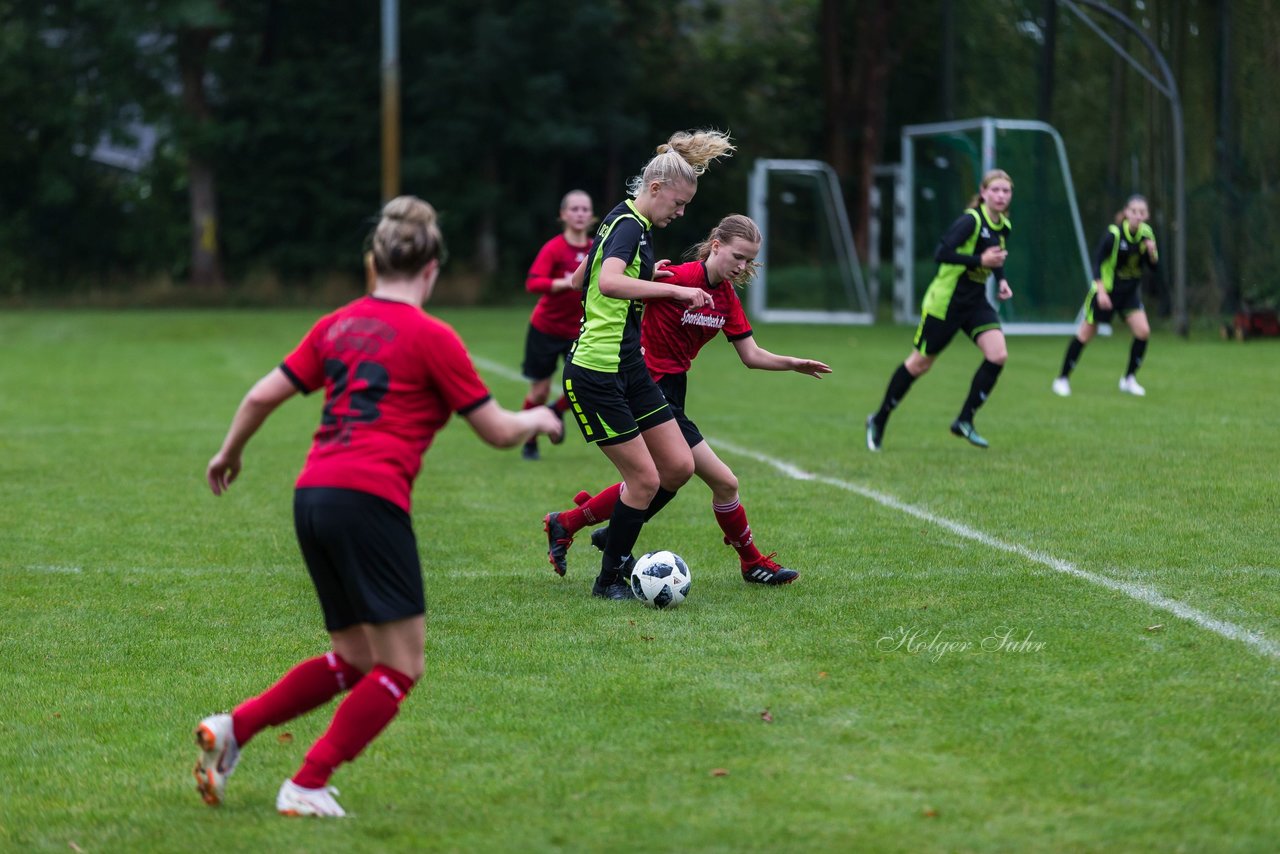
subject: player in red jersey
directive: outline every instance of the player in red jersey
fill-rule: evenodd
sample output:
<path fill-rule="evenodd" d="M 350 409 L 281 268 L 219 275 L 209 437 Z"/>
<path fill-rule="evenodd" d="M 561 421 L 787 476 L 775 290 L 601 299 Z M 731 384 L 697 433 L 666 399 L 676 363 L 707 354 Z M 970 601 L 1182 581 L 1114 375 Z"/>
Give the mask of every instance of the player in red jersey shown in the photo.
<path fill-rule="evenodd" d="M 453 328 L 422 311 L 436 281 L 444 251 L 434 209 L 421 199 L 404 195 L 387 203 L 371 238 L 376 279 L 371 293 L 320 319 L 283 363 L 256 383 L 238 407 L 222 446 L 209 462 L 205 476 L 214 495 L 222 495 L 241 472 L 243 448 L 270 414 L 294 394 L 325 390 L 321 422 L 295 489 L 294 518 L 299 544 L 318 595 L 332 646 L 330 652 L 298 663 L 271 687 L 227 713 L 208 716 L 195 729 L 201 753 L 195 767 L 197 787 L 207 804 L 219 805 L 244 745 L 262 729 L 288 721 L 347 691 L 324 735 L 311 746 L 298 773 L 283 782 L 277 797 L 277 811 L 287 815 L 344 816 L 327 783 L 339 764 L 353 760 L 390 721 L 424 670 L 425 602 L 418 552 L 409 514 L 411 490 L 425 452 L 454 411 L 463 416 L 486 443 L 512 448 L 538 433 L 560 436 L 561 420 L 547 408 L 511 413 L 493 401 Z"/>
<path fill-rule="evenodd" d="M 583 190 L 571 190 L 561 200 L 559 216 L 564 232 L 550 240 L 540 249 L 528 272 L 526 283 L 527 292 L 542 294 L 533 310 L 528 328 L 522 373 L 532 383 L 523 405 L 524 409 L 547 405 L 552 378 L 559 362 L 567 358 L 578 335 L 583 313 L 580 286 L 574 287 L 573 274 L 586 258 L 592 244 L 587 230 L 595 220 L 591 197 Z M 534 437 L 522 447 L 522 457 L 527 460 L 539 460 L 538 442 Z M 567 400 L 562 394 L 551 406 L 561 417 L 567 408 Z"/>
<path fill-rule="evenodd" d="M 757 344 L 734 287 L 747 284 L 753 274 L 762 236 L 752 219 L 736 214 L 725 217 L 690 254 L 699 260 L 666 268 L 671 275 L 665 282 L 706 291 L 713 300 L 699 308 L 672 300 L 655 300 L 647 302 L 641 324 L 641 340 L 646 368 L 663 393 L 693 454 L 696 474 L 711 488 L 713 513 L 724 534 L 724 541 L 738 552 L 744 582 L 781 586 L 795 580 L 799 573 L 774 562 L 775 552 L 765 556 L 757 549 L 738 491 L 738 480 L 729 467 L 713 451 L 685 410 L 688 370 L 701 348 L 723 331 L 747 368 L 778 371 L 791 370 L 818 378 L 832 370 L 822 362 L 771 353 Z M 624 487 L 620 482 L 585 500 L 579 507 L 555 514 L 570 541 L 576 531 L 609 518 Z M 608 530 L 603 528 L 593 533 L 592 543 L 602 548 Z"/>

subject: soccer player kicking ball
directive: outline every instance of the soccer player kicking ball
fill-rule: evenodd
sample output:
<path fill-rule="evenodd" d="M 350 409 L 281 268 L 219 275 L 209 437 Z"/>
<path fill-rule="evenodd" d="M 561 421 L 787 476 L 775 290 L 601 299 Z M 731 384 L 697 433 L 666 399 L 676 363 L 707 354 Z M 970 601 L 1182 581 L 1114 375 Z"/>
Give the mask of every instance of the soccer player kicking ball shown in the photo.
<path fill-rule="evenodd" d="M 712 301 L 698 308 L 670 300 L 651 300 L 646 304 L 641 324 L 641 341 L 646 369 L 662 391 L 694 458 L 694 472 L 712 490 L 712 510 L 728 544 L 739 554 L 743 581 L 777 586 L 793 582 L 800 574 L 773 561 L 776 553 L 765 555 L 758 550 L 740 498 L 736 475 L 713 451 L 685 410 L 687 379 L 692 362 L 704 345 L 723 332 L 747 368 L 777 371 L 791 370 L 818 378 L 832 370 L 823 362 L 774 354 L 758 346 L 734 287 L 745 285 L 754 273 L 761 240 L 760 230 L 750 218 L 737 214 L 724 217 L 704 241 L 689 251 L 696 260 L 664 269 L 672 275 L 664 282 L 706 291 Z M 584 500 L 577 508 L 549 514 L 543 521 L 548 537 L 548 557 L 556 573 L 565 575 L 567 550 L 577 530 L 609 519 L 625 486 L 619 482 Z M 607 527 L 592 532 L 592 543 L 602 550 L 608 535 Z"/>

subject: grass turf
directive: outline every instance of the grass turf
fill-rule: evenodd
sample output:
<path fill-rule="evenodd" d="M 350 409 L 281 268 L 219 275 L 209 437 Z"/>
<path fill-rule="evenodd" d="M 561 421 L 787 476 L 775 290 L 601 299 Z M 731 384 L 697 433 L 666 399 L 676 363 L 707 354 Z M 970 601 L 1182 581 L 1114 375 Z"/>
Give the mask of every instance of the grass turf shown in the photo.
<path fill-rule="evenodd" d="M 909 345 L 909 329 L 761 326 L 762 347 L 826 360 L 836 371 L 827 379 L 746 371 L 723 342 L 712 343 L 691 374 L 689 412 L 737 474 L 759 544 L 803 576 L 781 590 L 744 585 L 711 517 L 708 491 L 696 480 L 643 532 L 641 547 L 674 549 L 687 558 L 695 580 L 688 603 L 670 614 L 588 597 L 596 554 L 581 536 L 562 580 L 547 566 L 540 516 L 615 478 L 605 458 L 574 435 L 533 464 L 484 447 L 460 421 L 444 431 L 427 457 L 414 500 L 429 600 L 427 674 L 388 731 L 334 778 L 353 822 L 282 820 L 272 811 L 274 792 L 327 722 L 329 706 L 251 742 L 221 810 L 203 806 L 190 779 L 193 723 L 264 688 L 294 662 L 324 649 L 318 611 L 293 541 L 289 493 L 318 416 L 318 399 L 291 400 L 249 445 L 244 475 L 224 499 L 210 497 L 201 476 L 242 393 L 303 335 L 314 312 L 13 313 L 0 319 L 0 614 L 0 672 L 6 676 L 0 739 L 0 848 L 11 850 L 353 850 L 952 851 L 1271 850 L 1280 836 L 1277 515 L 1274 346 L 1155 336 L 1141 378 L 1150 395 L 1140 400 L 1116 392 L 1129 338 L 1099 339 L 1085 351 L 1068 400 L 1048 393 L 1066 340 L 1011 338 L 1009 365 L 977 422 L 993 448 L 978 451 L 948 433 L 979 355 L 958 340 L 894 413 L 881 454 L 866 452 L 862 424 Z M 516 408 L 525 313 L 515 310 L 442 310 L 463 335 L 498 400 Z M 1147 590 L 1192 609 L 1190 619 L 1156 606 Z"/>

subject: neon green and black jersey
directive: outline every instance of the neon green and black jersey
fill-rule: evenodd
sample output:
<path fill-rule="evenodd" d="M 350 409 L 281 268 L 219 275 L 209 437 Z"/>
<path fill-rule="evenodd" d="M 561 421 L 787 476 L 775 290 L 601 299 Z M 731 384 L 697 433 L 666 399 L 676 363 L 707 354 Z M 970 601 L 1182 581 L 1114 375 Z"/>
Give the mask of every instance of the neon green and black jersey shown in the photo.
<path fill-rule="evenodd" d="M 1110 225 L 1094 251 L 1092 272 L 1094 281 L 1102 281 L 1107 292 L 1111 292 L 1117 279 L 1132 283 L 1140 282 L 1143 265 L 1153 269 L 1157 263 L 1148 253 L 1144 241 L 1149 239 L 1155 242 L 1154 232 L 1146 222 L 1141 223 L 1135 233 L 1129 229 L 1128 221 L 1124 220 L 1120 225 Z"/>
<path fill-rule="evenodd" d="M 599 277 L 604 258 L 619 258 L 625 263 L 625 275 L 640 280 L 650 280 L 653 274 L 654 258 L 651 237 L 651 222 L 637 210 L 632 200 L 628 199 L 614 208 L 601 222 L 588 257 L 583 289 L 584 314 L 581 330 L 569 360 L 577 366 L 601 372 L 617 373 L 621 368 L 644 364 L 639 340 L 643 301 L 612 298 L 599 293 Z"/>
<path fill-rule="evenodd" d="M 935 252 L 935 259 L 940 265 L 938 272 L 925 293 L 922 304 L 922 313 L 945 319 L 953 299 L 964 301 L 986 297 L 986 281 L 993 272 L 998 280 L 1004 278 L 1003 267 L 992 269 L 985 268 L 981 262 L 982 253 L 989 247 L 996 246 L 1006 249 L 1006 241 L 1011 231 L 1011 222 L 1007 214 L 1002 217 L 999 226 L 992 225 L 985 204 L 967 210 L 954 222 L 943 236 Z"/>

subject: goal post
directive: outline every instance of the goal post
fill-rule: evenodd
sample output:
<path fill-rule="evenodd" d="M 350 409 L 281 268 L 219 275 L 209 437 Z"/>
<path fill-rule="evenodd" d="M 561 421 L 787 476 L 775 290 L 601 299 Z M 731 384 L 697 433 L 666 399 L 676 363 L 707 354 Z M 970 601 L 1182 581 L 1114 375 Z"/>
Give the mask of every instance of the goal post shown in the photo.
<path fill-rule="evenodd" d="M 875 317 L 875 297 L 869 292 L 852 239 L 850 225 L 838 178 L 832 166 L 819 160 L 756 159 L 749 181 L 749 214 L 761 229 L 762 241 L 757 259 L 761 267 L 747 290 L 748 306 L 754 320 L 819 324 L 873 324 Z"/>
<path fill-rule="evenodd" d="M 905 249 L 896 298 L 907 301 L 896 306 L 896 315 L 919 318 L 919 301 L 938 268 L 932 257 L 939 237 L 965 209 L 987 171 L 998 167 L 1011 175 L 1015 189 L 1009 216 L 1014 224 L 1005 271 L 1015 297 L 1002 303 L 994 299 L 995 283 L 988 281 L 988 296 L 999 312 L 1005 332 L 1011 334 L 1068 334 L 1075 331 L 1091 277 L 1091 265 L 1063 140 L 1053 127 L 1040 121 L 985 118 L 904 127 L 902 133 L 903 226 Z"/>

